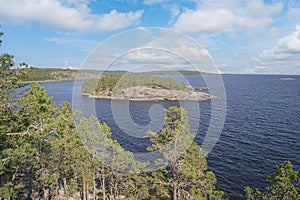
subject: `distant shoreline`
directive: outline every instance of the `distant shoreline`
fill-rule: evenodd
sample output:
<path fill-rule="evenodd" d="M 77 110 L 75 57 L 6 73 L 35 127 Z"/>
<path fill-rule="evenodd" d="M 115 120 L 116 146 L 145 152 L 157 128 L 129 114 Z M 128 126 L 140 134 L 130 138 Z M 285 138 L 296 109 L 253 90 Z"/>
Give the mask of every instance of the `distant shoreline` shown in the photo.
<path fill-rule="evenodd" d="M 23 81 L 19 83 L 24 84 L 29 84 L 34 82 L 43 83 L 59 82 L 70 81 L 83 80 L 87 80 L 85 79 L 63 79 L 59 80 L 43 80 L 29 81 Z"/>

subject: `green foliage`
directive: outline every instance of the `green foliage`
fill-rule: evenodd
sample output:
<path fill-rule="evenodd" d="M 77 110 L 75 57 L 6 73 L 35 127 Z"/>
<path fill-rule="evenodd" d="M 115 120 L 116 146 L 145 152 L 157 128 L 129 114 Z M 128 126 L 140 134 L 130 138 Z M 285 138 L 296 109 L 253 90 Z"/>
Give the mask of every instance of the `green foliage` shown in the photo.
<path fill-rule="evenodd" d="M 187 199 L 191 196 L 196 199 L 227 199 L 226 193 L 222 191 L 216 189 L 215 185 L 217 182 L 216 178 L 213 172 L 207 170 L 207 164 L 206 160 L 207 154 L 203 152 L 201 148 L 194 141 L 191 145 L 181 158 L 181 162 L 179 166 L 179 172 L 182 174 L 180 183 L 179 184 L 183 193 L 183 199 Z"/>
<path fill-rule="evenodd" d="M 11 120 L 13 117 L 12 110 L 16 107 L 15 103 L 15 99 L 12 98 L 10 94 L 20 87 L 20 80 L 25 77 L 24 70 L 25 69 L 16 69 L 12 70 L 11 68 L 14 67 L 15 64 L 13 60 L 14 56 L 6 53 L 0 55 L 0 132 L 3 132 L 10 131 L 10 124 Z M 28 66 L 24 63 L 21 63 L 20 66 Z M 3 34 L 4 33 L 0 32 L 0 39 Z M 0 47 L 2 43 L 2 40 L 0 40 Z"/>
<path fill-rule="evenodd" d="M 150 131 L 148 131 L 149 138 L 153 145 L 147 148 L 148 151 L 158 150 L 162 152 L 167 160 L 172 160 L 177 161 L 179 154 L 183 153 L 191 143 L 194 136 L 194 134 L 190 133 L 190 129 L 188 121 L 187 114 L 185 109 L 173 106 L 165 110 L 166 114 L 165 122 L 166 126 L 162 130 L 160 134 Z"/>
<path fill-rule="evenodd" d="M 99 80 L 93 79 L 89 80 L 85 80 L 82 84 L 82 93 L 94 94 L 98 81 Z"/>
<path fill-rule="evenodd" d="M 10 195 L 17 197 L 23 197 L 30 196 L 32 191 L 39 185 L 44 185 L 43 179 L 46 172 L 47 153 L 49 152 L 48 134 L 53 124 L 53 115 L 55 111 L 55 106 L 51 103 L 51 99 L 48 98 L 45 90 L 37 84 L 33 84 L 24 94 L 25 95 L 18 99 L 18 105 L 17 109 L 14 113 L 15 118 L 11 120 L 12 124 L 13 124 L 11 129 L 12 133 L 7 133 L 5 142 L 8 144 L 1 150 L 1 159 L 3 162 L 0 188 L 8 192 L 11 191 Z M 9 193 L 5 193 L 4 196 L 8 194 Z M 7 189 L 9 185 L 9 191 Z"/>
<path fill-rule="evenodd" d="M 152 76 L 147 74 L 134 74 L 130 73 L 126 74 L 121 74 L 116 73 L 110 74 L 103 75 L 97 83 L 95 80 L 88 80 L 84 81 L 82 88 L 82 92 L 84 93 L 95 94 L 93 93 L 100 94 L 104 93 L 107 95 L 118 94 L 122 94 L 122 89 L 139 86 L 147 86 L 152 88 L 175 89 L 181 90 L 182 89 L 186 89 L 186 85 L 182 82 L 177 82 L 170 78 L 161 78 L 156 76 Z"/>
<path fill-rule="evenodd" d="M 267 200 L 275 200 L 279 200 L 300 199 L 300 177 L 298 176 L 298 172 L 293 169 L 293 164 L 289 161 L 287 161 L 282 164 L 276 167 L 276 169 L 272 176 L 268 176 L 266 180 L 268 184 L 266 188 L 262 191 L 258 189 L 254 190 L 250 187 L 246 187 L 245 190 L 246 196 L 248 200 L 260 199 Z"/>
<path fill-rule="evenodd" d="M 25 131 L 28 129 L 34 129 L 37 131 L 45 131 L 42 129 L 50 129 L 49 125 L 47 125 L 51 123 L 47 120 L 53 120 L 52 117 L 55 111 L 55 105 L 50 101 L 53 99 L 48 97 L 45 89 L 36 83 L 33 83 L 30 88 L 27 89 L 23 96 L 18 99 L 18 104 L 19 108 L 15 114 L 16 117 L 13 130 L 14 132 Z"/>
<path fill-rule="evenodd" d="M 154 181 L 155 195 L 160 198 L 177 200 L 184 199 L 226 199 L 225 193 L 216 189 L 215 187 L 216 179 L 212 171 L 207 171 L 206 155 L 198 145 L 193 141 L 194 135 L 190 133 L 188 120 L 186 110 L 184 109 L 173 106 L 165 110 L 166 114 L 165 122 L 166 126 L 162 129 L 161 133 L 157 133 L 150 131 L 148 132 L 150 141 L 152 142 L 152 146 L 146 148 L 150 151 L 159 150 L 164 157 L 164 158 L 170 162 L 167 168 L 157 171 L 151 174 L 152 178 Z"/>
<path fill-rule="evenodd" d="M 78 73 L 78 70 L 67 69 L 53 68 L 31 68 L 26 70 L 28 75 L 23 81 L 37 81 L 54 80 L 58 80 L 71 79 L 75 78 L 77 73 Z"/>
<path fill-rule="evenodd" d="M 145 74 L 156 75 L 171 75 L 175 76 L 178 75 L 191 76 L 208 75 L 215 75 L 211 73 L 209 73 L 196 71 L 184 70 L 171 71 L 170 69 L 170 71 L 166 70 L 167 71 L 156 71 L 144 72 Z"/>

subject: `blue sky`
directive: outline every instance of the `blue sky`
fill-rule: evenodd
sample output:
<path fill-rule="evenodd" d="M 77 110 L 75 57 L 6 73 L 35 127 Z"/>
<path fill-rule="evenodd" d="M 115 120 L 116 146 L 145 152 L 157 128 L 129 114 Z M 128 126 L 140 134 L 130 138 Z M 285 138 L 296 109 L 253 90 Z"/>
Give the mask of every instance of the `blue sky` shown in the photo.
<path fill-rule="evenodd" d="M 300 74 L 300 3 L 296 0 L 279 1 L 275 0 L 198 0 L 111 0 L 107 1 L 99 0 L 0 0 L 0 17 L 1 31 L 5 32 L 1 52 L 7 52 L 15 55 L 15 62 L 26 62 L 32 66 L 43 67 L 79 68 L 89 54 L 99 43 L 116 34 L 141 27 L 162 27 L 182 33 L 192 38 L 205 48 L 212 58 L 220 71 L 226 73 L 267 73 Z"/>

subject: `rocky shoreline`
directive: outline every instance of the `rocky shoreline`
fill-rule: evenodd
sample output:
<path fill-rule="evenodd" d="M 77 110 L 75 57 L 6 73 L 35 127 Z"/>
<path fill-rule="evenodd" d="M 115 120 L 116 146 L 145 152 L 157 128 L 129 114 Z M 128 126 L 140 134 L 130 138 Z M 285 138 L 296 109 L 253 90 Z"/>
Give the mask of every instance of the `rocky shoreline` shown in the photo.
<path fill-rule="evenodd" d="M 109 99 L 114 100 L 140 101 L 209 101 L 213 100 L 218 99 L 218 97 L 211 95 L 207 93 L 190 90 L 174 90 L 158 88 L 153 88 L 145 86 L 135 86 L 137 87 L 133 87 L 124 89 L 123 88 L 119 94 L 112 92 L 102 92 L 98 94 L 94 95 L 87 93 L 82 93 L 82 95 L 91 98 Z"/>

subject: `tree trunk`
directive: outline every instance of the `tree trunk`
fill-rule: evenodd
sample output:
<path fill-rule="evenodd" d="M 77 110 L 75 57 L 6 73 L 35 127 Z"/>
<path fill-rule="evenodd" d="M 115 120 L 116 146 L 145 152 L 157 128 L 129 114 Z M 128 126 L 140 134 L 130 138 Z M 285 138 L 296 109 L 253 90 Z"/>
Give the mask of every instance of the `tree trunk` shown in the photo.
<path fill-rule="evenodd" d="M 177 169 L 176 163 L 177 161 L 177 155 L 173 155 L 174 156 L 174 160 L 172 161 L 173 175 L 173 200 L 177 200 L 178 199 L 177 195 L 178 187 L 177 172 L 178 174 Z M 175 135 L 173 139 L 175 139 L 174 144 L 174 148 L 173 146 L 174 151 L 172 151 L 176 154 L 177 152 L 177 135 Z M 174 131 L 176 130 L 176 126 L 177 126 L 175 122 L 174 127 Z"/>
<path fill-rule="evenodd" d="M 43 189 L 43 198 L 44 200 L 48 200 L 49 199 L 48 196 L 48 190 L 44 188 Z"/>
<path fill-rule="evenodd" d="M 178 198 L 177 191 L 178 193 L 178 184 L 177 184 L 178 182 L 177 177 L 178 179 L 177 174 L 177 167 L 175 163 L 173 165 L 173 200 L 177 200 Z"/>
<path fill-rule="evenodd" d="M 96 185 L 95 176 L 94 174 L 93 181 L 93 200 L 96 200 Z"/>
<path fill-rule="evenodd" d="M 88 182 L 87 180 L 86 187 L 86 199 L 89 200 L 89 187 Z"/>
<path fill-rule="evenodd" d="M 27 199 L 35 199 L 35 188 L 34 190 L 35 186 L 33 182 L 32 178 L 30 178 L 30 180 L 28 192 Z M 31 168 L 30 174 L 33 174 L 33 172 Z M 27 176 L 29 176 L 28 174 Z"/>
<path fill-rule="evenodd" d="M 111 184 L 110 191 L 110 199 L 114 199 L 113 194 L 113 188 Z"/>
<path fill-rule="evenodd" d="M 96 183 L 94 178 L 93 187 L 93 200 L 96 200 Z"/>
<path fill-rule="evenodd" d="M 106 194 L 105 181 L 105 177 L 106 179 L 105 174 L 104 162 L 100 163 L 102 164 L 101 169 L 101 179 L 102 183 L 101 184 L 102 188 L 103 200 L 106 200 Z"/>
<path fill-rule="evenodd" d="M 59 191 L 58 179 L 56 179 L 56 186 L 55 191 L 56 199 L 59 200 L 60 198 L 59 199 L 59 194 L 58 189 Z"/>
<path fill-rule="evenodd" d="M 174 181 L 173 184 L 173 200 L 177 200 L 177 185 Z"/>
<path fill-rule="evenodd" d="M 68 196 L 67 193 L 68 195 L 67 188 L 67 181 L 66 177 L 63 178 L 64 186 L 64 195 L 68 197 Z"/>
<path fill-rule="evenodd" d="M 95 180 L 96 172 L 94 160 L 95 159 L 94 156 L 92 160 L 93 164 L 93 200 L 96 200 L 96 181 Z"/>
<path fill-rule="evenodd" d="M 83 200 L 86 200 L 86 183 L 84 177 L 83 180 Z"/>
<path fill-rule="evenodd" d="M 34 188 L 35 186 L 33 184 L 31 193 L 32 195 L 31 194 L 33 200 L 34 198 L 35 200 L 35 189 Z"/>

